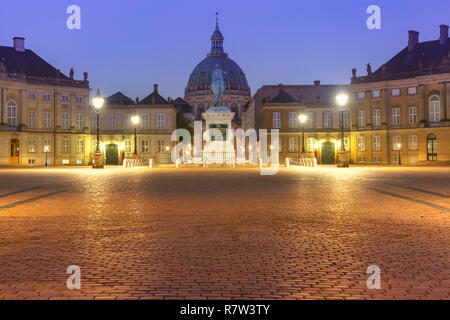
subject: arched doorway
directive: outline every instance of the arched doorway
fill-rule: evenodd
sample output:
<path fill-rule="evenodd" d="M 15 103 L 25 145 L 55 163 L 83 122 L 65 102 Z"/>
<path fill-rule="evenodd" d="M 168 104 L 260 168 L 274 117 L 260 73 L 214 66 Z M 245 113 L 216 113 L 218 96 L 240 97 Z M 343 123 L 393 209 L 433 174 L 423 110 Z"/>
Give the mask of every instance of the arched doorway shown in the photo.
<path fill-rule="evenodd" d="M 10 163 L 13 164 L 19 164 L 19 155 L 20 149 L 19 140 L 17 139 L 13 139 L 11 140 L 10 149 Z"/>
<path fill-rule="evenodd" d="M 119 161 L 118 160 L 118 146 L 115 144 L 108 144 L 106 147 L 106 164 L 109 165 L 118 165 Z"/>
<path fill-rule="evenodd" d="M 435 134 L 429 134 L 427 137 L 427 161 L 437 161 L 437 138 Z"/>
<path fill-rule="evenodd" d="M 331 142 L 324 142 L 323 144 L 322 142 L 321 157 L 321 163 L 324 164 L 335 164 L 335 144 Z"/>

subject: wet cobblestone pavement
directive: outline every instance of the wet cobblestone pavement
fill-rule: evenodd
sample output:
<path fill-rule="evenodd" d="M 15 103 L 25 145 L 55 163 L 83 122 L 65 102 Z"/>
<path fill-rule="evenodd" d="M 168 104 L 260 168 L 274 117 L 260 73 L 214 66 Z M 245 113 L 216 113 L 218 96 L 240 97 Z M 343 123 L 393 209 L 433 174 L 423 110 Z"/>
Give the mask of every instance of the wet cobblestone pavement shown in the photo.
<path fill-rule="evenodd" d="M 314 168 L 281 168 L 276 176 L 261 176 L 255 168 L 200 168 L 134 169 L 108 168 L 104 170 L 80 169 L 0 169 L 0 299 L 317 299 L 450 299 L 450 168 L 360 168 L 340 169 L 329 167 Z M 378 265 L 381 270 L 381 290 L 368 290 L 366 268 L 370 265 Z M 66 268 L 74 264 L 81 268 L 81 290 L 68 290 Z"/>

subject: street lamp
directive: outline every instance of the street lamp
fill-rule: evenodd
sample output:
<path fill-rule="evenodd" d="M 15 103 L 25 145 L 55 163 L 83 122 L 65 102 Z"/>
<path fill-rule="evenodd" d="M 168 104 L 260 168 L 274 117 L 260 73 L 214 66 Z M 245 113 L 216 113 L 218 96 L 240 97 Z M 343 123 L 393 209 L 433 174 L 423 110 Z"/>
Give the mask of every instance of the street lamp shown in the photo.
<path fill-rule="evenodd" d="M 345 147 L 344 138 L 344 113 L 345 107 L 349 99 L 349 95 L 345 93 L 341 93 L 336 96 L 336 101 L 338 105 L 341 112 L 340 122 L 341 130 L 341 135 L 340 140 L 341 140 L 339 153 L 338 154 L 338 161 L 337 166 L 340 167 L 349 167 L 349 164 L 347 154 Z"/>
<path fill-rule="evenodd" d="M 97 137 L 97 141 L 94 156 L 93 168 L 103 168 L 102 153 L 101 154 L 100 143 L 99 122 L 99 116 L 100 110 L 102 107 L 104 103 L 104 99 L 101 95 L 99 89 L 98 90 L 92 101 L 96 111 L 96 115 Z"/>
<path fill-rule="evenodd" d="M 304 129 L 304 125 L 307 119 L 307 115 L 303 113 L 301 114 L 300 114 L 298 118 L 300 123 L 301 123 L 302 133 L 302 146 L 301 157 L 305 157 L 306 154 L 305 149 Z"/>
<path fill-rule="evenodd" d="M 46 156 L 45 161 L 45 165 L 47 168 L 48 164 L 48 159 L 47 161 L 48 157 L 47 157 L 49 150 L 49 146 L 47 145 L 45 146 L 44 147 L 44 151 Z"/>
<path fill-rule="evenodd" d="M 399 150 L 398 164 L 401 165 L 401 143 L 398 143 L 397 146 L 398 152 Z"/>
<path fill-rule="evenodd" d="M 139 115 L 135 114 L 135 115 L 131 117 L 131 120 L 134 126 L 134 153 L 133 157 L 136 158 L 137 158 L 138 154 L 137 149 L 137 126 L 140 120 L 140 119 Z"/>

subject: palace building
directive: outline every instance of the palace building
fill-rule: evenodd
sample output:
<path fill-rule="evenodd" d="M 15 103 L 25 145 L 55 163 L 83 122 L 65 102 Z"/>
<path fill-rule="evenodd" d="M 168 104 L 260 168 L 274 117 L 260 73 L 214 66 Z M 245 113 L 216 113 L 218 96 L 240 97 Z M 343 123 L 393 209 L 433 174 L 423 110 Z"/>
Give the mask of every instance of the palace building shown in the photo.
<path fill-rule="evenodd" d="M 350 85 L 322 85 L 316 80 L 313 86 L 295 85 L 274 85 L 261 87 L 247 105 L 243 117 L 243 129 L 279 129 L 281 142 L 280 160 L 298 157 L 301 147 L 301 128 L 297 116 L 303 112 L 308 118 L 304 126 L 306 152 L 309 157 L 314 156 L 322 163 L 335 163 L 340 144 L 341 119 L 343 119 L 345 148 L 352 163 L 369 164 L 403 164 L 438 163 L 450 161 L 450 42 L 448 36 L 448 26 L 440 25 L 440 39 L 426 42 L 419 42 L 419 32 L 409 31 L 409 45 L 373 73 L 369 63 L 367 76 L 358 77 L 354 68 Z M 336 104 L 335 98 L 337 93 L 348 92 L 350 97 L 346 110 L 340 110 Z"/>
<path fill-rule="evenodd" d="M 89 90 L 88 73 L 84 73 L 84 80 L 75 80 L 73 70 L 66 76 L 30 50 L 25 48 L 24 38 L 14 38 L 13 47 L 0 46 L 0 165 L 44 165 L 46 160 L 48 165 L 87 165 L 92 163 L 96 142 L 96 114 L 94 108 L 89 105 Z M 154 84 L 154 91 L 141 101 L 135 102 L 119 92 L 105 99 L 105 104 L 100 112 L 100 147 L 105 156 L 106 164 L 120 164 L 124 157 L 131 157 L 134 152 L 134 128 L 129 118 L 137 113 L 141 119 L 137 129 L 138 154 L 142 158 L 152 158 L 156 161 L 164 163 L 170 162 L 170 134 L 176 127 L 176 110 L 174 105 L 159 95 L 158 86 Z"/>
<path fill-rule="evenodd" d="M 213 71 L 217 65 L 224 71 L 225 89 L 223 96 L 223 104 L 229 108 L 235 115 L 233 122 L 236 126 L 241 123 L 241 116 L 244 106 L 251 98 L 251 93 L 245 74 L 236 62 L 229 58 L 223 47 L 224 38 L 219 28 L 217 17 L 216 20 L 216 27 L 211 37 L 211 52 L 207 54 L 207 57 L 198 64 L 191 73 L 186 87 L 184 100 L 192 106 L 192 113 L 196 120 L 202 120 L 202 115 L 213 103 L 213 95 L 211 87 L 211 80 Z"/>

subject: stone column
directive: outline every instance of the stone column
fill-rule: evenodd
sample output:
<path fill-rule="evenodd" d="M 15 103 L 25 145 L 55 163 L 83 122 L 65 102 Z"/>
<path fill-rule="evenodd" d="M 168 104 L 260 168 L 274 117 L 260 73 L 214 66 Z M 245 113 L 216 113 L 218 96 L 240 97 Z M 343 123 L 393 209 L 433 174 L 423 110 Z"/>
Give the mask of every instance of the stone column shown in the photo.
<path fill-rule="evenodd" d="M 425 89 L 423 84 L 420 84 L 419 87 L 419 98 L 420 103 L 418 109 L 420 113 L 418 116 L 418 120 L 419 124 L 422 120 L 426 120 L 428 119 L 427 114 Z"/>

